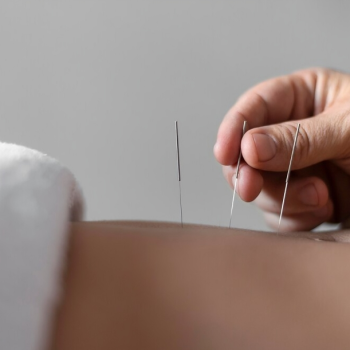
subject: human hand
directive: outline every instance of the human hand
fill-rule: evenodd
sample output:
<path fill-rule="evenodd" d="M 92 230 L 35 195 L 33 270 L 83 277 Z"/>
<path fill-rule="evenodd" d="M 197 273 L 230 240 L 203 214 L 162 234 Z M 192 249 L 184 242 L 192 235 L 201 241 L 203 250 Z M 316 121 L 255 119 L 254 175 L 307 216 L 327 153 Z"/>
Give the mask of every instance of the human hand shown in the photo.
<path fill-rule="evenodd" d="M 237 192 L 244 201 L 256 200 L 257 205 L 263 210 L 267 224 L 273 228 L 277 228 L 285 183 L 295 133 L 298 121 L 301 125 L 293 161 L 291 175 L 280 230 L 286 232 L 312 229 L 324 222 L 341 222 L 350 217 L 350 75 L 332 70 L 315 68 L 296 72 L 290 75 L 275 78 L 261 83 L 244 93 L 226 115 L 220 126 L 214 151 L 215 157 L 223 166 L 224 175 L 231 187 L 240 148 L 243 120 L 247 121 L 249 130 L 244 135 L 241 144 L 243 159 L 240 168 Z"/>

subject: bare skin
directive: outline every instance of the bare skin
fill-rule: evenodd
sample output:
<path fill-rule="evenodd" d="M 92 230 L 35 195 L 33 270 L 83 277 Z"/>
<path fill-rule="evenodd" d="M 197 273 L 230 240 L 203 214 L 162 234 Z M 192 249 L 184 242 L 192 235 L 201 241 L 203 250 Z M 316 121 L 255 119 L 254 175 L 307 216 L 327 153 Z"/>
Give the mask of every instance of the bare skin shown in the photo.
<path fill-rule="evenodd" d="M 241 165 L 238 192 L 243 201 L 251 201 L 256 199 L 255 203 L 264 211 L 266 221 L 271 227 L 276 229 L 278 225 L 278 218 L 284 191 L 286 172 L 289 163 L 297 122 L 301 124 L 296 152 L 294 156 L 291 176 L 281 229 L 286 232 L 310 230 L 324 222 L 341 223 L 350 217 L 350 133 L 350 75 L 334 70 L 319 68 L 312 68 L 268 80 L 253 87 L 243 94 L 229 111 L 220 126 L 214 151 L 216 158 L 223 166 L 224 176 L 232 187 L 232 177 L 236 171 L 236 165 L 240 147 L 245 161 Z M 240 145 L 243 121 L 248 121 L 249 130 L 244 136 Z"/>
<path fill-rule="evenodd" d="M 348 301 L 350 290 L 350 244 L 350 232 L 346 230 L 323 233 L 295 232 L 311 229 L 324 222 L 345 222 L 350 216 L 350 102 L 350 75 L 326 69 L 315 68 L 272 79 L 254 87 L 244 94 L 227 114 L 219 129 L 217 143 L 214 150 L 216 158 L 223 166 L 225 177 L 231 186 L 240 147 L 240 138 L 243 121 L 248 121 L 249 130 L 243 138 L 241 145 L 244 159 L 240 173 L 238 192 L 244 201 L 255 201 L 264 212 L 267 223 L 276 229 L 284 186 L 285 177 L 297 122 L 302 124 L 281 228 L 286 234 L 282 235 L 204 226 L 187 225 L 182 229 L 178 224 L 146 222 L 81 222 L 72 224 L 70 251 L 64 283 L 65 293 L 58 313 L 54 331 L 52 349 L 66 350 L 119 349 L 167 349 L 216 350 L 237 349 L 241 350 L 348 349 L 350 342 L 350 308 Z"/>
<path fill-rule="evenodd" d="M 350 307 L 348 301 L 350 293 L 350 245 L 338 243 L 349 241 L 349 233 L 345 231 L 329 234 L 299 233 L 294 237 L 285 237 L 274 234 L 205 226 L 185 225 L 183 229 L 177 224 L 150 222 L 80 222 L 71 224 L 71 240 L 65 279 L 65 293 L 58 315 L 51 348 L 60 350 L 161 349 L 201 350 L 206 349 L 226 350 L 237 349 L 244 350 L 349 349 Z M 326 238 L 328 241 L 315 241 L 308 238 Z"/>

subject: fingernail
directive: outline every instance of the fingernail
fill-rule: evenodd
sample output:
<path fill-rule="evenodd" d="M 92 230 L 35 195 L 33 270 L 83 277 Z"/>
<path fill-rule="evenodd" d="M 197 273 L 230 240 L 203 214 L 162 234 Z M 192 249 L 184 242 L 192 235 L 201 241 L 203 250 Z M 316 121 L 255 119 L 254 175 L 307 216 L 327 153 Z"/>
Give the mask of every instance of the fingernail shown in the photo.
<path fill-rule="evenodd" d="M 265 134 L 253 134 L 252 136 L 255 144 L 258 157 L 258 158 L 260 162 L 264 162 L 269 160 L 273 158 L 276 154 L 276 146 L 274 140 L 269 136 Z"/>
<path fill-rule="evenodd" d="M 326 205 L 326 206 L 314 212 L 313 214 L 317 217 L 323 218 L 327 216 L 328 214 L 328 205 Z"/>
<path fill-rule="evenodd" d="M 301 188 L 300 192 L 299 190 L 298 198 L 302 203 L 308 205 L 317 206 L 319 202 L 318 194 L 315 186 L 313 185 L 315 184 L 309 184 Z"/>

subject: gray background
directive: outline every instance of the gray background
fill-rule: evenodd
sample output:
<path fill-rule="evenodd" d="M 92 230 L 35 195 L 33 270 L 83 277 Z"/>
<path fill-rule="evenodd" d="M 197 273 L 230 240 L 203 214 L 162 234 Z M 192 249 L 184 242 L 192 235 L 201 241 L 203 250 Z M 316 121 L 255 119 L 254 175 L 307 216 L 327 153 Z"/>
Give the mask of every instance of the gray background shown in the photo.
<path fill-rule="evenodd" d="M 177 174 L 175 152 L 174 120 L 179 120 L 182 175 L 184 221 L 224 226 L 228 224 L 231 201 L 231 192 L 212 153 L 218 127 L 224 115 L 240 94 L 253 85 L 267 78 L 312 66 L 324 66 L 350 70 L 349 20 L 350 2 L 310 0 L 295 1 L 149 1 L 145 0 L 109 1 L 11 1 L 0 3 L 0 119 L 1 141 L 16 143 L 39 150 L 58 159 L 73 171 L 85 191 L 88 220 L 114 219 L 179 220 Z M 267 229 L 259 212 L 252 204 L 236 202 L 233 226 L 246 228 Z"/>

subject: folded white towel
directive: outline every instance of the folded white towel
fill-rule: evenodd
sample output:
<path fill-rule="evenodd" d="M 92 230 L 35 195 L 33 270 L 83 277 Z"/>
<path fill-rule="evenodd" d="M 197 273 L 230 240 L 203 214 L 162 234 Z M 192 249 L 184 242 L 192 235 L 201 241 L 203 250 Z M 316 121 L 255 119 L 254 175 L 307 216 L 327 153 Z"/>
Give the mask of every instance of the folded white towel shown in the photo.
<path fill-rule="evenodd" d="M 80 187 L 71 172 L 56 160 L 42 153 L 19 145 L 0 143 L 0 350 L 44 350 L 51 330 L 53 316 L 61 291 L 60 287 L 61 275 L 64 265 L 66 246 L 68 235 L 69 221 L 83 220 L 84 211 L 84 201 Z"/>

